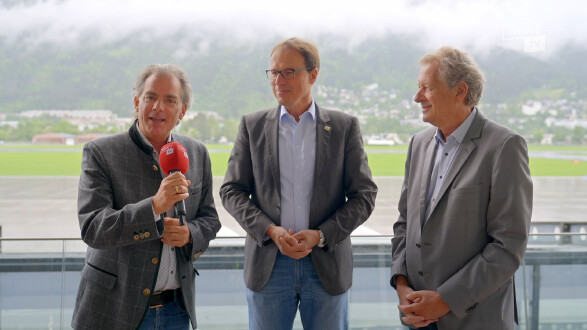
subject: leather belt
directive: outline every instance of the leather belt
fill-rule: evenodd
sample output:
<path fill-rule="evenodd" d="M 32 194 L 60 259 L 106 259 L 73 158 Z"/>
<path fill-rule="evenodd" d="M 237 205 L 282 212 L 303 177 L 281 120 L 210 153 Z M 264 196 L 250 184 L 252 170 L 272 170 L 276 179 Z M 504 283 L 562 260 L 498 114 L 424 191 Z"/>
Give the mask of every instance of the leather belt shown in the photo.
<path fill-rule="evenodd" d="M 154 293 L 152 297 L 151 296 L 150 308 L 154 308 L 163 306 L 163 305 L 174 301 L 175 297 L 177 296 L 178 300 L 181 295 L 181 289 L 178 289 L 174 290 L 168 290 L 157 292 Z"/>

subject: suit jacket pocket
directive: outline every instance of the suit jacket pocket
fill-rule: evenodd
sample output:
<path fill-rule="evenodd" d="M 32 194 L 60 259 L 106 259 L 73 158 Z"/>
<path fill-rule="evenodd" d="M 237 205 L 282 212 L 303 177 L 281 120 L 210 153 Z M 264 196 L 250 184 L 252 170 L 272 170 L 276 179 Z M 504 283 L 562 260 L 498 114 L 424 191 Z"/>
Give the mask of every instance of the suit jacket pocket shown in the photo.
<path fill-rule="evenodd" d="M 190 195 L 195 195 L 201 193 L 202 187 L 201 183 L 198 184 L 194 186 L 189 186 L 189 191 Z"/>
<path fill-rule="evenodd" d="M 81 277 L 86 279 L 88 281 L 100 286 L 104 287 L 108 289 L 112 289 L 115 287 L 117 280 L 117 276 L 114 274 L 105 271 L 87 262 L 86 265 L 83 269 L 81 273 Z"/>

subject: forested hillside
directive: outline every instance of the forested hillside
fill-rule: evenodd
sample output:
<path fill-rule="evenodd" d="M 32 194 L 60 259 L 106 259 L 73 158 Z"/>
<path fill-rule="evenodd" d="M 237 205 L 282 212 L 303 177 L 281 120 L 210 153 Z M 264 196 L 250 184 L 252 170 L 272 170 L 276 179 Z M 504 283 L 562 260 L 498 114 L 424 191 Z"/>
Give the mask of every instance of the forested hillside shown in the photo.
<path fill-rule="evenodd" d="M 134 79 L 141 68 L 152 63 L 175 63 L 185 68 L 192 81 L 194 93 L 193 110 L 214 111 L 226 118 L 236 118 L 246 112 L 273 105 L 275 101 L 263 71 L 268 68 L 270 47 L 279 40 L 264 41 L 253 44 L 241 44 L 223 41 L 221 37 L 200 40 L 188 37 L 189 31 L 170 37 L 150 37 L 138 36 L 132 39 L 94 45 L 90 34 L 82 45 L 32 44 L 0 40 L 0 113 L 13 113 L 34 109 L 107 109 L 128 117 L 132 108 L 131 90 Z M 343 90 L 352 90 L 358 93 L 366 86 L 377 83 L 379 89 L 393 91 L 396 96 L 393 102 L 412 98 L 416 88 L 419 57 L 429 50 L 421 48 L 416 40 L 389 35 L 379 38 L 373 38 L 351 46 L 339 37 L 325 35 L 316 40 L 321 52 L 322 66 L 318 84 Z M 553 55 L 543 58 L 496 47 L 481 54 L 473 54 L 486 74 L 487 83 L 484 101 L 489 103 L 514 102 L 531 98 L 587 98 L 587 66 L 583 64 L 587 55 L 587 47 L 574 45 L 567 47 Z"/>

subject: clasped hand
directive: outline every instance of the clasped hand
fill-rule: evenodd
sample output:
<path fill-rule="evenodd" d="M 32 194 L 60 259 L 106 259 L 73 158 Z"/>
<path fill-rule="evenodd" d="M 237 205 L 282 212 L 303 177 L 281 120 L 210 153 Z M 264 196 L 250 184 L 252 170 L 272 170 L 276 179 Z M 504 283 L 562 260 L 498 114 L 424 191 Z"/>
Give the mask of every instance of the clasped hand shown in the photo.
<path fill-rule="evenodd" d="M 437 291 L 412 291 L 403 297 L 405 298 L 400 300 L 400 304 L 398 308 L 405 316 L 401 318 L 404 323 L 413 325 L 418 328 L 427 326 L 432 323 L 438 321 L 441 316 L 444 315 L 451 310 Z"/>
<path fill-rule="evenodd" d="M 275 242 L 281 253 L 294 259 L 299 259 L 308 255 L 312 250 L 320 241 L 320 236 L 318 230 L 303 230 L 296 233 L 291 229 L 287 230 L 282 227 L 271 225 L 267 231 L 267 235 Z"/>

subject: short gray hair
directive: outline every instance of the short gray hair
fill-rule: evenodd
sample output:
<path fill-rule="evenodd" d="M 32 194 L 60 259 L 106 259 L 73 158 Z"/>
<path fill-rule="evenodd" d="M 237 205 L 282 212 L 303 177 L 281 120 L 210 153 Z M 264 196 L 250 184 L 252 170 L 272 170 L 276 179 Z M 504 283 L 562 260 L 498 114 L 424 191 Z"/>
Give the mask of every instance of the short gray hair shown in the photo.
<path fill-rule="evenodd" d="M 306 67 L 310 69 L 314 69 L 320 70 L 320 58 L 318 50 L 316 45 L 309 41 L 295 37 L 290 38 L 280 42 L 274 46 L 271 52 L 271 57 L 278 49 L 287 47 L 295 50 L 299 53 L 304 57 Z"/>
<path fill-rule="evenodd" d="M 440 63 L 439 70 L 440 78 L 446 83 L 449 88 L 455 87 L 459 82 L 464 81 L 468 87 L 468 92 L 464 101 L 467 106 L 476 106 L 481 99 L 485 78 L 478 65 L 469 54 L 464 51 L 455 48 L 444 46 L 432 53 L 424 55 L 419 61 L 420 65 L 436 62 Z"/>
<path fill-rule="evenodd" d="M 181 100 L 182 104 L 186 104 L 188 109 L 191 105 L 192 101 L 192 87 L 186 72 L 178 66 L 173 64 L 154 64 L 146 67 L 140 72 L 133 87 L 133 97 L 140 97 L 144 90 L 146 81 L 151 75 L 158 74 L 166 74 L 173 75 L 178 78 L 181 86 Z"/>

